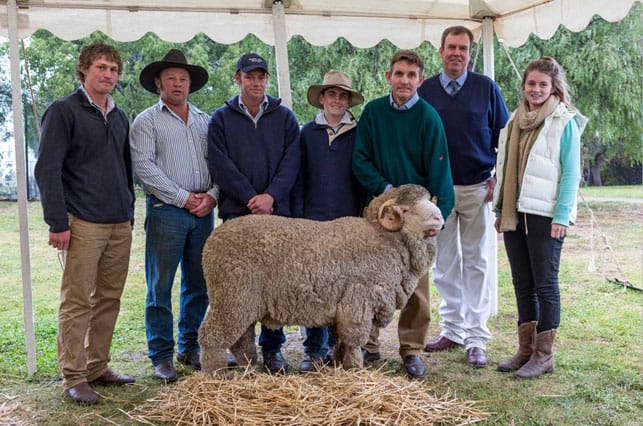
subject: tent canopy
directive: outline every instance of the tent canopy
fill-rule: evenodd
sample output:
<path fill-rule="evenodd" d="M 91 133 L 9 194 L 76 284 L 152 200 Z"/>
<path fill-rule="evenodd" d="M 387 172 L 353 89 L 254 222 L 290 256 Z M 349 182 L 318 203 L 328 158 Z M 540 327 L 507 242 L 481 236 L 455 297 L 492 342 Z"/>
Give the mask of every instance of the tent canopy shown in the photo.
<path fill-rule="evenodd" d="M 609 21 L 622 20 L 636 0 L 339 0 L 0 0 L 0 42 L 8 38 L 12 87 L 13 120 L 16 151 L 25 331 L 28 375 L 36 372 L 35 338 L 32 303 L 26 189 L 26 176 L 18 40 L 32 35 L 37 29 L 46 29 L 62 39 L 80 39 L 98 30 L 118 41 L 133 41 L 152 31 L 166 41 L 181 42 L 189 40 L 202 32 L 218 43 L 235 43 L 251 33 L 267 44 L 275 46 L 280 93 L 285 105 L 291 105 L 287 50 L 287 40 L 299 34 L 312 44 L 327 46 L 341 36 L 357 47 L 371 47 L 386 38 L 400 48 L 414 48 L 426 40 L 438 47 L 442 31 L 449 25 L 462 25 L 471 29 L 482 40 L 485 73 L 493 77 L 493 33 L 506 45 L 516 47 L 523 44 L 531 33 L 543 39 L 551 38 L 561 24 L 573 31 L 583 30 L 595 13 Z"/>
<path fill-rule="evenodd" d="M 543 39 L 552 38 L 560 23 L 573 31 L 583 30 L 595 13 L 610 21 L 620 20 L 627 14 L 635 0 L 365 0 L 282 0 L 285 16 L 286 39 L 298 34 L 314 45 L 328 45 L 341 36 L 357 47 L 371 47 L 386 38 L 400 48 L 414 48 L 426 40 L 438 47 L 442 30 L 450 25 L 461 24 L 480 34 L 484 18 L 492 18 L 494 33 L 509 46 L 516 47 L 522 45 L 532 33 Z M 274 0 L 18 0 L 18 36 L 25 39 L 39 29 L 47 29 L 59 37 L 68 40 L 81 38 L 99 30 L 117 41 L 133 41 L 150 31 L 167 41 L 178 42 L 188 41 L 200 31 L 219 43 L 235 43 L 251 33 L 269 45 L 276 45 L 272 11 Z M 0 37 L 8 38 L 7 17 L 3 7 L 0 11 Z M 0 6 L 7 5 L 7 0 L 0 0 Z"/>

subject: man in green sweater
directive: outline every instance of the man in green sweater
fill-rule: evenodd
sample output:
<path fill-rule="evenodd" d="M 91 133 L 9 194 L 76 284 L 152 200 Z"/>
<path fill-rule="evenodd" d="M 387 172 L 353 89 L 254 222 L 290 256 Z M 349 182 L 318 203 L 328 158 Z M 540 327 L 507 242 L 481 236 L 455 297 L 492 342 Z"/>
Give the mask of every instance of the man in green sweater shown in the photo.
<path fill-rule="evenodd" d="M 369 102 L 364 109 L 358 125 L 353 157 L 353 172 L 358 180 L 371 196 L 376 196 L 395 186 L 412 183 L 426 187 L 432 195 L 437 197 L 437 203 L 444 218 L 448 216 L 454 205 L 454 193 L 445 132 L 440 117 L 434 108 L 418 96 L 417 90 L 423 81 L 423 61 L 414 51 L 402 50 L 394 54 L 385 78 L 391 87 L 390 94 Z M 425 376 L 426 368 L 421 357 L 428 331 L 430 317 L 428 272 L 419 282 L 417 288 L 401 312 L 398 324 L 398 334 L 400 342 L 399 351 L 409 378 L 421 378 Z M 365 364 L 380 359 L 379 346 L 379 329 L 373 327 L 369 340 L 363 351 Z"/>

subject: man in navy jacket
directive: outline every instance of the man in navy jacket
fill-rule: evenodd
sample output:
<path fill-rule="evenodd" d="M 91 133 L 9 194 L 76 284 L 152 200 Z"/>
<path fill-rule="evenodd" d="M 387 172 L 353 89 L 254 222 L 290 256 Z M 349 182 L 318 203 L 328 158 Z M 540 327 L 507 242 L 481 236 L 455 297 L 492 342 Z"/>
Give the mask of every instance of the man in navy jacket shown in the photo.
<path fill-rule="evenodd" d="M 299 126 L 293 112 L 281 104 L 281 100 L 266 94 L 269 74 L 265 60 L 256 53 L 244 54 L 238 61 L 234 78 L 240 90 L 240 94 L 230 99 L 214 112 L 208 127 L 208 159 L 211 176 L 220 189 L 219 206 L 219 217 L 224 221 L 248 214 L 273 214 L 291 217 L 290 196 L 298 174 L 300 163 Z M 271 330 L 262 325 L 260 339 L 264 363 L 271 373 L 284 372 L 288 369 L 288 364 L 281 353 L 281 346 L 285 341 L 283 330 Z"/>

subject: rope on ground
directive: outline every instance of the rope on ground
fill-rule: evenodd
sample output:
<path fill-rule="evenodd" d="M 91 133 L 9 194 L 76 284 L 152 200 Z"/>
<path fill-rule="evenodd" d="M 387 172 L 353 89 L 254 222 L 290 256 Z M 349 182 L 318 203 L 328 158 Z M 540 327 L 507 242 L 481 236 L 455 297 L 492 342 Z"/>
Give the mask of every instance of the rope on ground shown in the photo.
<path fill-rule="evenodd" d="M 617 257 L 609 243 L 606 235 L 602 232 L 594 214 L 583 194 L 579 191 L 580 198 L 588 211 L 590 215 L 590 249 L 591 253 L 588 267 L 588 271 L 592 273 L 596 271 L 596 246 L 599 245 L 597 249 L 599 253 L 600 265 L 600 270 L 603 283 L 608 282 L 613 284 L 622 285 L 624 290 L 628 288 L 643 291 L 643 290 L 635 286 L 628 280 L 626 275 L 621 267 Z M 616 268 L 622 279 L 617 278 L 611 279 L 606 276 L 607 265 L 611 262 Z"/>

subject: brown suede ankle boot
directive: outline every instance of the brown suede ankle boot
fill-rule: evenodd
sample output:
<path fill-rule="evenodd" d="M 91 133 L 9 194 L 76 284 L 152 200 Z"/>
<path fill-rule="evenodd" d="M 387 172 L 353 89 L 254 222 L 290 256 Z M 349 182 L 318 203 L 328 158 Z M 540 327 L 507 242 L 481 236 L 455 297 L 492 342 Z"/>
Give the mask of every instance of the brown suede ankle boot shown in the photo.
<path fill-rule="evenodd" d="M 556 329 L 550 329 L 536 334 L 534 351 L 529 361 L 514 374 L 519 378 L 529 379 L 534 378 L 546 373 L 551 373 L 554 369 L 553 344 L 556 332 Z"/>
<path fill-rule="evenodd" d="M 532 355 L 534 348 L 534 336 L 536 333 L 536 328 L 537 322 L 535 321 L 521 323 L 518 329 L 519 345 L 517 353 L 511 358 L 499 362 L 497 369 L 502 372 L 508 372 L 515 371 L 521 368 L 524 364 L 528 362 Z"/>

